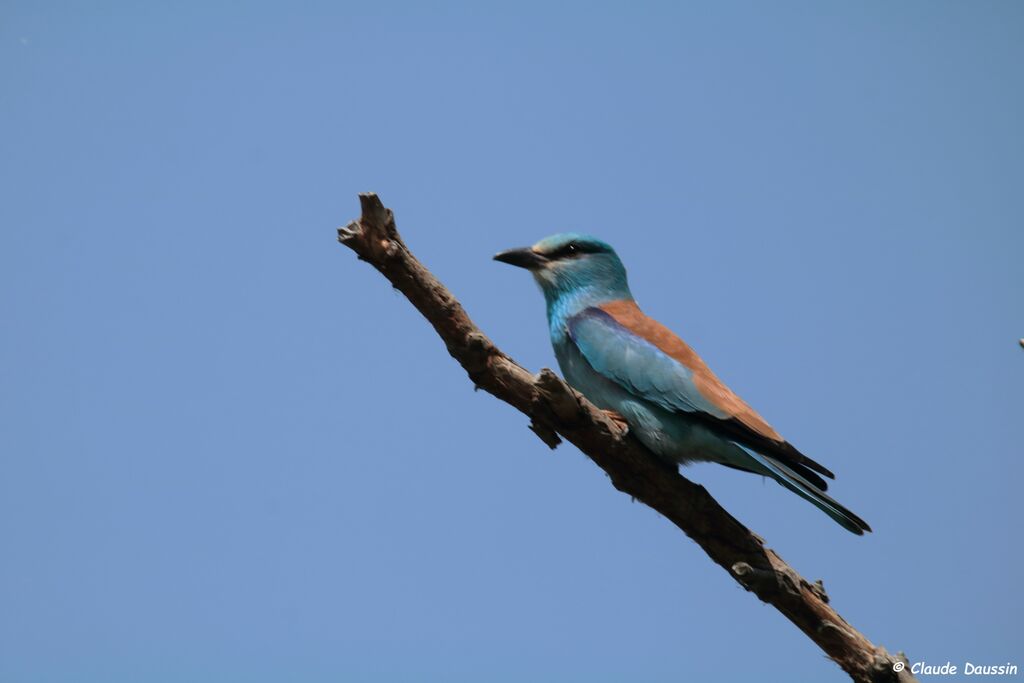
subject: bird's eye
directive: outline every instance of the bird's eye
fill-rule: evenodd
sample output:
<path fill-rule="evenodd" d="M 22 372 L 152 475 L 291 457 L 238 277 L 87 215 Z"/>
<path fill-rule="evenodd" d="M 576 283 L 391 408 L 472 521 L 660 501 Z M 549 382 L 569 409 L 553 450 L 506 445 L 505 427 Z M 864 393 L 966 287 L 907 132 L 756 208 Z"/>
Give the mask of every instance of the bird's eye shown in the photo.
<path fill-rule="evenodd" d="M 550 255 L 550 258 L 557 259 L 562 259 L 576 257 L 584 254 L 589 253 L 589 249 L 577 242 L 570 242 L 570 243 L 563 245 Z"/>

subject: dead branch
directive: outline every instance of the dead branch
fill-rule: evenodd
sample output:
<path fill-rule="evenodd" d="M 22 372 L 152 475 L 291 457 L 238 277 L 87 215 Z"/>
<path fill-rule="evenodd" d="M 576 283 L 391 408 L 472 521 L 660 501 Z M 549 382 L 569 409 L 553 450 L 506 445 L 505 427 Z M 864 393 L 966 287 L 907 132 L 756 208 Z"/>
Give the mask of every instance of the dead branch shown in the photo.
<path fill-rule="evenodd" d="M 362 218 L 338 230 L 338 240 L 383 274 L 433 326 L 451 354 L 467 372 L 473 384 L 519 410 L 530 419 L 530 428 L 552 449 L 564 438 L 576 446 L 608 474 L 614 487 L 659 512 L 695 541 L 713 561 L 726 570 L 740 585 L 782 613 L 858 683 L 913 682 L 905 655 L 897 657 L 871 642 L 835 611 L 820 581 L 810 583 L 788 565 L 758 537 L 721 507 L 702 486 L 693 483 L 649 454 L 623 428 L 546 368 L 535 376 L 513 361 L 476 327 L 456 298 L 413 256 L 398 233 L 392 212 L 373 194 L 361 194 Z"/>

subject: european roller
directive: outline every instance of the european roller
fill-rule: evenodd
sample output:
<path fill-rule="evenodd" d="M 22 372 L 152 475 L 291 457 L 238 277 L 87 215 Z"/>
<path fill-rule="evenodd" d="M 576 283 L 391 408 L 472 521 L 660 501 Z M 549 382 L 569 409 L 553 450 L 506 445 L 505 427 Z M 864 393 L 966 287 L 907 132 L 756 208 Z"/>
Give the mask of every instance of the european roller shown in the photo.
<path fill-rule="evenodd" d="M 825 493 L 827 485 L 823 477 L 834 478 L 833 473 L 796 449 L 719 379 L 684 341 L 640 310 L 629 289 L 625 267 L 611 246 L 591 236 L 571 233 L 551 236 L 528 248 L 508 250 L 495 255 L 496 260 L 530 270 L 545 296 L 550 335 L 557 361 L 567 382 L 600 408 L 621 416 L 637 439 L 654 454 L 675 464 L 707 460 L 772 478 L 787 489 L 806 499 L 850 532 L 860 535 L 871 529 L 867 523 Z"/>

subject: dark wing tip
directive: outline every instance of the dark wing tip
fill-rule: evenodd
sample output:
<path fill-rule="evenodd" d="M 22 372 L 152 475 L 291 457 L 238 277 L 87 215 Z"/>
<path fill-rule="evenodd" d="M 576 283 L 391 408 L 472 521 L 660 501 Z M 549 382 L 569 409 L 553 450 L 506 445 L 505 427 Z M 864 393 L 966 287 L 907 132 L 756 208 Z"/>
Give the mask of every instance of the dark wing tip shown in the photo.
<path fill-rule="evenodd" d="M 782 447 L 790 455 L 793 460 L 802 465 L 830 479 L 835 479 L 835 474 L 827 468 L 810 458 L 804 455 L 789 442 L 784 442 Z"/>

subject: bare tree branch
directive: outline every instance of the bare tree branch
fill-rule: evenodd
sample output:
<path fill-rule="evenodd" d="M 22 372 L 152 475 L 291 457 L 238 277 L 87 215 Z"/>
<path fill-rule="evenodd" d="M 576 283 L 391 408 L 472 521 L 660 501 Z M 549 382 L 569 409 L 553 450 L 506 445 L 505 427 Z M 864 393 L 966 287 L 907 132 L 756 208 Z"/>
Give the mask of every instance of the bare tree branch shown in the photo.
<path fill-rule="evenodd" d="M 621 425 L 545 368 L 536 377 L 503 353 L 476 327 L 454 296 L 411 254 L 398 233 L 392 212 L 373 194 L 361 194 L 362 218 L 338 230 L 338 240 L 383 274 L 432 325 L 452 355 L 466 371 L 474 384 L 530 417 L 530 427 L 546 445 L 554 449 L 563 437 L 576 446 L 608 474 L 614 487 L 653 508 L 677 526 L 746 589 L 781 612 L 858 683 L 913 682 L 905 656 L 895 657 L 857 631 L 832 607 L 820 581 L 812 583 L 803 578 L 760 539 L 726 511 L 707 492 L 646 451 Z"/>

